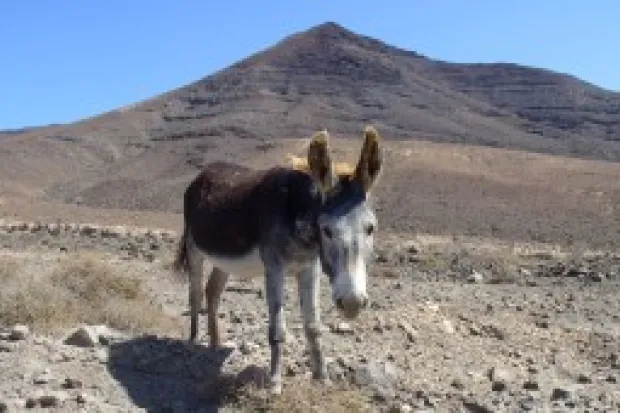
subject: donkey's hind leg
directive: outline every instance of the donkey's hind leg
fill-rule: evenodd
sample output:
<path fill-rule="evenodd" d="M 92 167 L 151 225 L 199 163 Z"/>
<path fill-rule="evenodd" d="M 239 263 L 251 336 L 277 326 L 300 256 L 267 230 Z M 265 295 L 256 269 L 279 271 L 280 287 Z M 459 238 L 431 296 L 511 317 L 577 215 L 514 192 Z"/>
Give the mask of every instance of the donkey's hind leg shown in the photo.
<path fill-rule="evenodd" d="M 200 250 L 190 241 L 188 247 L 189 281 L 190 326 L 190 342 L 197 342 L 198 328 L 198 318 L 203 300 L 203 271 L 204 257 Z"/>
<path fill-rule="evenodd" d="M 207 305 L 208 319 L 208 331 L 210 338 L 210 347 L 219 347 L 221 344 L 221 340 L 219 332 L 218 315 L 218 311 L 221 295 L 224 290 L 229 277 L 229 274 L 218 267 L 214 265 L 205 288 Z"/>

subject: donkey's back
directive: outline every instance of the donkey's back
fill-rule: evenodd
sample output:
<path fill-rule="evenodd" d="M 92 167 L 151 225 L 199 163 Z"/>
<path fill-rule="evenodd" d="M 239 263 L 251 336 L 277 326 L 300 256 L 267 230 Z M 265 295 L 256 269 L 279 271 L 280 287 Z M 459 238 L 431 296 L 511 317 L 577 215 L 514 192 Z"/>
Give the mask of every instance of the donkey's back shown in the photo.
<path fill-rule="evenodd" d="M 223 269 L 241 275 L 249 273 L 256 274 L 256 266 L 261 264 L 259 253 L 260 246 L 265 243 L 278 244 L 283 251 L 296 241 L 295 236 L 300 222 L 312 220 L 310 214 L 320 202 L 320 195 L 313 180 L 308 174 L 289 168 L 278 167 L 262 170 L 255 170 L 233 163 L 220 161 L 208 164 L 202 171 L 188 186 L 184 195 L 184 214 L 185 228 L 183 238 L 191 243 L 204 254 L 210 263 Z M 187 246 L 183 245 L 179 250 L 177 266 L 183 265 L 181 261 L 188 259 L 184 254 Z"/>
<path fill-rule="evenodd" d="M 247 254 L 256 246 L 259 236 L 259 222 L 257 210 L 262 196 L 259 187 L 265 187 L 264 183 L 267 173 L 263 171 L 255 171 L 243 166 L 226 162 L 215 162 L 207 165 L 202 171 L 190 184 L 187 188 L 184 195 L 184 218 L 186 230 L 190 233 L 198 247 L 206 252 L 217 255 L 232 256 L 241 256 Z"/>

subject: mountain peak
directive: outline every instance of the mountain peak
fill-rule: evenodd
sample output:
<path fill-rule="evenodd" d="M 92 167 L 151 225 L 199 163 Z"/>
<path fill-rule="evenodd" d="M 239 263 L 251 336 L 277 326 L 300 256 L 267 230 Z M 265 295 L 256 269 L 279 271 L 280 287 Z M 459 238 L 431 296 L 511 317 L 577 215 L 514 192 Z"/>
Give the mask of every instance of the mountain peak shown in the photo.
<path fill-rule="evenodd" d="M 329 21 L 313 26 L 306 30 L 300 33 L 307 36 L 326 35 L 344 36 L 348 35 L 357 36 L 352 31 L 337 23 L 332 21 Z"/>
<path fill-rule="evenodd" d="M 283 66 L 297 66 L 299 59 L 305 60 L 312 55 L 316 60 L 326 59 L 338 55 L 352 53 L 354 48 L 360 48 L 375 52 L 385 52 L 394 48 L 376 39 L 358 34 L 347 28 L 333 21 L 327 21 L 291 35 L 284 38 L 274 45 L 255 54 L 232 66 L 241 69 L 246 69 L 256 65 Z M 342 52 L 347 48 L 349 52 Z M 415 53 L 409 52 L 410 54 L 415 55 Z"/>

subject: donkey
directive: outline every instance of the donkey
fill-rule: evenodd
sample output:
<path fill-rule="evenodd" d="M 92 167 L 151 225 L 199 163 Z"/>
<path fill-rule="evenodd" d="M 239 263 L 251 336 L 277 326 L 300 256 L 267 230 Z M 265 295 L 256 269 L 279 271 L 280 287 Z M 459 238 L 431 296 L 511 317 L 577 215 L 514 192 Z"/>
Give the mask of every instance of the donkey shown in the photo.
<path fill-rule="evenodd" d="M 230 274 L 253 276 L 263 266 L 265 273 L 265 287 L 268 310 L 268 338 L 270 349 L 269 385 L 273 393 L 280 394 L 282 387 L 282 346 L 286 332 L 284 312 L 285 284 L 286 273 L 295 275 L 305 336 L 309 350 L 313 378 L 329 383 L 321 343 L 319 296 L 321 273 L 327 274 L 334 304 L 344 318 L 353 320 L 368 303 L 367 272 L 373 250 L 373 239 L 377 226 L 377 219 L 369 202 L 370 191 L 378 180 L 382 166 L 382 153 L 379 134 L 375 128 L 368 126 L 363 131 L 364 142 L 356 167 L 333 163 L 326 129 L 313 134 L 305 159 L 296 157 L 291 168 L 278 166 L 263 170 L 253 170 L 236 164 L 220 161 L 208 164 L 188 186 L 184 194 L 184 230 L 178 246 L 174 269 L 189 272 L 190 342 L 197 342 L 198 316 L 203 296 L 203 265 L 205 260 L 212 266 L 205 289 L 210 347 L 220 347 L 220 335 L 217 315 L 220 298 Z"/>

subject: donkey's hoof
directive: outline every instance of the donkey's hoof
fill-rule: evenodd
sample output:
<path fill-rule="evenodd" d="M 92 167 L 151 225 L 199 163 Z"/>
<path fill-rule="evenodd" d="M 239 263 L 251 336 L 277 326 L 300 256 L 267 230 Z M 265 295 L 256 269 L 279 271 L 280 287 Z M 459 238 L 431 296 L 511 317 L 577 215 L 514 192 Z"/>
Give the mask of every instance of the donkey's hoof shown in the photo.
<path fill-rule="evenodd" d="M 270 378 L 268 387 L 269 391 L 272 395 L 280 395 L 282 392 L 282 384 L 281 380 L 275 379 L 271 379 Z"/>
<path fill-rule="evenodd" d="M 333 381 L 326 375 L 313 375 L 313 380 L 318 381 L 316 382 L 322 383 L 320 384 L 327 387 L 331 387 L 333 385 Z"/>

